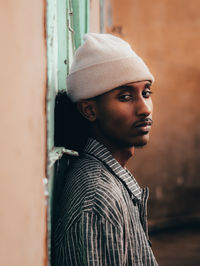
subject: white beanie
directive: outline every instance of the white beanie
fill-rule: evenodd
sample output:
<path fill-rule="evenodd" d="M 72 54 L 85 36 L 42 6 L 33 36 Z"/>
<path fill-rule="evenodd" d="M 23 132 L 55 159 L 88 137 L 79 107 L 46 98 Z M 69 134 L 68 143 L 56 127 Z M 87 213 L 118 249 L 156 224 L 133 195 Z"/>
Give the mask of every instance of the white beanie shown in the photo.
<path fill-rule="evenodd" d="M 115 88 L 129 83 L 147 80 L 154 81 L 154 77 L 153 76 L 144 62 L 131 48 L 129 44 L 123 40 L 110 34 L 92 33 L 87 33 L 84 37 L 84 43 L 79 47 L 75 53 L 73 62 L 67 80 L 67 93 L 69 97 L 73 102 L 94 97 L 109 91 Z"/>

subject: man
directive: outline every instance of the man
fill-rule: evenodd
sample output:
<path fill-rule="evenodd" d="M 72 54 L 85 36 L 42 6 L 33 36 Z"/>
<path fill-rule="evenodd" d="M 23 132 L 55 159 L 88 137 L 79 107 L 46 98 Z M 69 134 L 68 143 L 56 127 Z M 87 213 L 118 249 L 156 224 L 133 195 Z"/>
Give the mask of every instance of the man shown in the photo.
<path fill-rule="evenodd" d="M 90 137 L 84 149 L 80 152 L 80 156 L 72 161 L 69 171 L 66 177 L 66 184 L 63 191 L 59 216 L 53 238 L 54 247 L 52 265 L 67 265 L 158 265 L 152 252 L 148 235 L 146 216 L 146 203 L 148 196 L 148 189 L 141 189 L 132 175 L 125 167 L 126 162 L 134 153 L 135 147 L 141 147 L 147 144 L 152 123 L 152 111 L 151 88 L 154 78 L 143 61 L 131 48 L 128 43 L 113 35 L 90 33 L 85 35 L 83 44 L 76 52 L 69 76 L 67 81 L 68 95 L 72 101 L 76 103 L 79 111 L 89 123 Z"/>

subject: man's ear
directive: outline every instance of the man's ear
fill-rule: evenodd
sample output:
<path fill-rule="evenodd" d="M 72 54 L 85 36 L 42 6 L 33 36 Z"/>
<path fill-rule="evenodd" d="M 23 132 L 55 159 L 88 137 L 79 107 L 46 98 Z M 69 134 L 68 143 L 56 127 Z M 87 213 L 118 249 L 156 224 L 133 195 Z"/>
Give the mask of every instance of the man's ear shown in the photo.
<path fill-rule="evenodd" d="M 96 119 L 96 105 L 95 101 L 91 100 L 84 100 L 82 101 L 81 101 L 77 103 L 77 107 L 79 111 L 82 115 L 84 117 L 91 122 L 94 122 Z"/>

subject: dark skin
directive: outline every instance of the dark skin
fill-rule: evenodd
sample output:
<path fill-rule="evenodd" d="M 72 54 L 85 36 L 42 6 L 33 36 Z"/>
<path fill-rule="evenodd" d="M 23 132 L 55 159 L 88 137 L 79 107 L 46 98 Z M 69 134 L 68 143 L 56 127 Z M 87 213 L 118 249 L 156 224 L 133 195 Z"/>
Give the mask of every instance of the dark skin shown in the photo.
<path fill-rule="evenodd" d="M 135 147 L 142 147 L 148 143 L 149 139 L 149 135 L 152 123 L 152 116 L 153 106 L 151 96 L 151 83 L 148 81 L 141 81 L 127 84 L 112 90 L 93 99 L 80 101 L 78 104 L 78 108 L 82 115 L 91 122 L 91 132 L 92 136 L 105 145 L 110 151 L 115 159 L 124 167 L 128 160 L 134 153 Z"/>

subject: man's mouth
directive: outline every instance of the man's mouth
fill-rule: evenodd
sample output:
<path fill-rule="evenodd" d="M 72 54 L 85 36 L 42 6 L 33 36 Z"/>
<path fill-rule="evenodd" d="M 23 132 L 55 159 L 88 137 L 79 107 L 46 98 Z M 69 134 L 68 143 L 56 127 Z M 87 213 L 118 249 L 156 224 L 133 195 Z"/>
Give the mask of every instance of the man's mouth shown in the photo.
<path fill-rule="evenodd" d="M 141 134 L 143 135 L 148 134 L 151 128 L 152 123 L 153 123 L 152 119 L 148 118 L 144 119 L 138 121 L 134 123 L 133 127 L 137 130 L 139 135 Z"/>
<path fill-rule="evenodd" d="M 153 123 L 152 119 L 148 118 L 135 122 L 133 126 L 136 128 L 140 128 L 149 127 L 147 128 L 151 127 L 152 123 Z"/>

